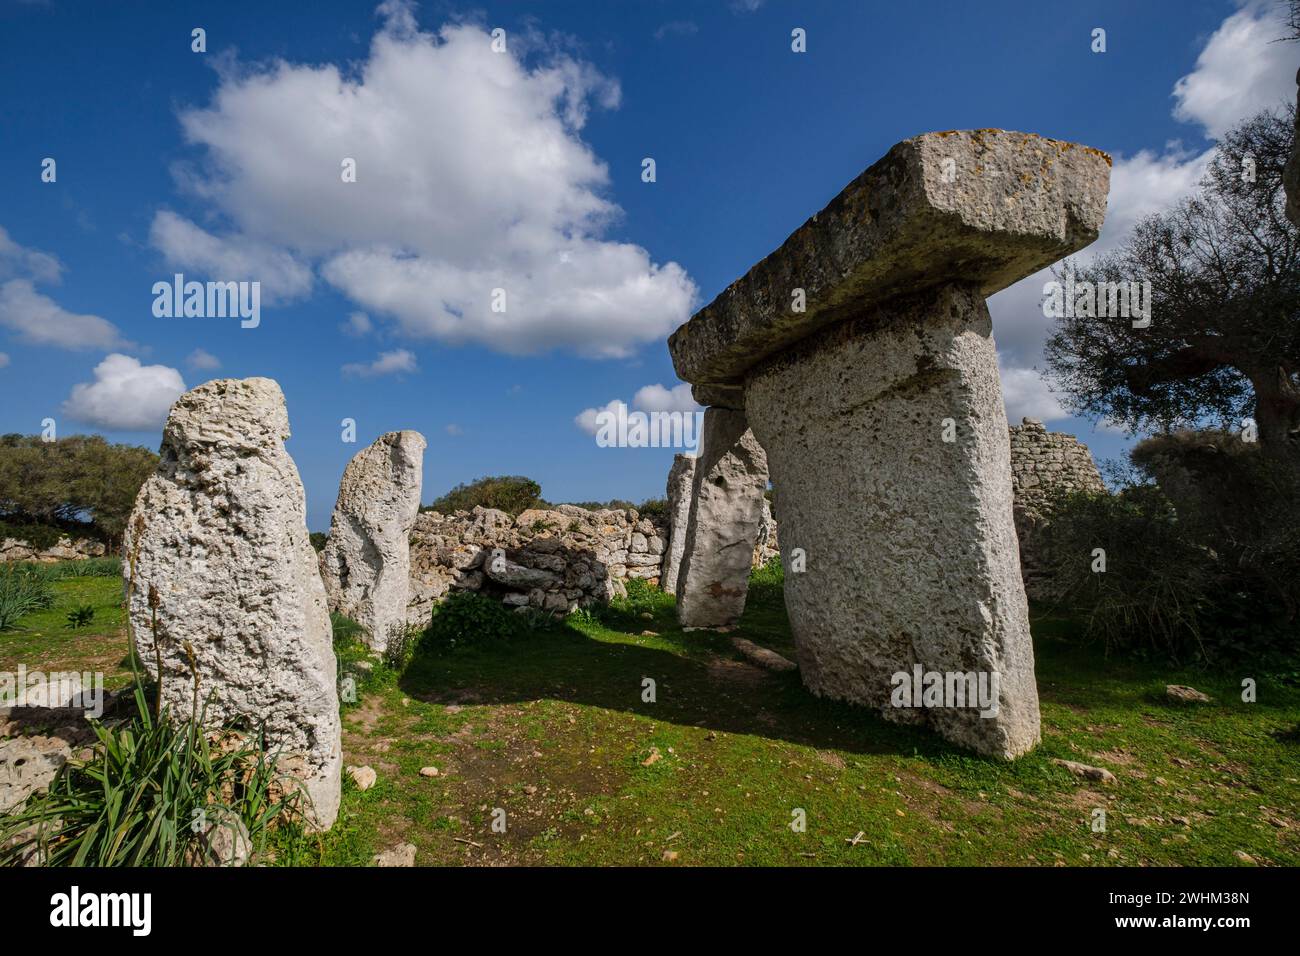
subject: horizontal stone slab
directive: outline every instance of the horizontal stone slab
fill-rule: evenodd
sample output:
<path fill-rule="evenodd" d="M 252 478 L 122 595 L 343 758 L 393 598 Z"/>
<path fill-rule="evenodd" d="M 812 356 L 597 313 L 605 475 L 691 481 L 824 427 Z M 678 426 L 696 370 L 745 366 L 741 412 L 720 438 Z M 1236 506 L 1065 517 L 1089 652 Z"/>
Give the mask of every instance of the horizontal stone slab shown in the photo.
<path fill-rule="evenodd" d="M 1025 133 L 989 129 L 928 133 L 899 143 L 789 237 L 784 243 L 672 334 L 668 342 L 678 377 L 697 386 L 737 384 L 754 364 L 819 329 L 894 296 L 952 282 L 975 285 L 986 297 L 1094 241 L 1104 220 L 1111 158 L 1096 149 Z M 795 289 L 803 289 L 805 311 L 796 311 Z"/>

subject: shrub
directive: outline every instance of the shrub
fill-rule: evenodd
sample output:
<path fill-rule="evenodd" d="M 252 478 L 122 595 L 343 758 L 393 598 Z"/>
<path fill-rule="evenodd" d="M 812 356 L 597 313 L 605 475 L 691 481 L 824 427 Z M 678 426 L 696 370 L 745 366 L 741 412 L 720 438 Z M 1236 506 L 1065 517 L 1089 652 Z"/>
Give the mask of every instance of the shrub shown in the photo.
<path fill-rule="evenodd" d="M 28 522 L 21 523 L 0 520 L 0 539 L 9 538 L 26 543 L 38 551 L 47 549 L 56 545 L 64 533 L 60 528 L 53 525 Z"/>
<path fill-rule="evenodd" d="M 328 539 L 327 533 L 321 532 L 309 532 L 309 538 L 310 542 L 315 551 L 319 552 L 323 551 Z"/>
<path fill-rule="evenodd" d="M 433 650 L 449 650 L 463 645 L 509 641 L 531 630 L 530 622 L 523 620 L 524 615 L 518 614 L 491 597 L 467 591 L 454 591 L 443 601 L 434 607 L 430 623 L 421 640 L 421 647 Z"/>
<path fill-rule="evenodd" d="M 65 617 L 66 625 L 69 629 L 78 629 L 89 625 L 93 620 L 95 612 L 93 606 L 86 604 L 78 606 L 67 613 Z"/>
<path fill-rule="evenodd" d="M 120 558 L 114 557 L 97 558 L 68 560 L 52 562 L 16 562 L 15 566 L 21 567 L 27 572 L 49 583 L 70 578 L 85 577 L 122 577 L 122 563 Z"/>
<path fill-rule="evenodd" d="M 642 502 L 636 509 L 642 518 L 667 518 L 667 503 L 666 499 L 660 498 L 653 498 Z"/>
<path fill-rule="evenodd" d="M 53 602 L 53 594 L 47 578 L 20 565 L 0 566 L 0 631 L 12 629 L 22 617 L 34 611 L 50 607 Z"/>
<path fill-rule="evenodd" d="M 784 599 L 783 590 L 785 574 L 780 555 L 774 555 L 764 564 L 751 570 L 748 585 L 747 603 L 756 606 L 782 606 Z"/>
<path fill-rule="evenodd" d="M 477 506 L 498 509 L 515 516 L 530 508 L 545 507 L 546 503 L 540 497 L 541 488 L 537 482 L 523 476 L 494 476 L 481 478 L 467 484 L 461 484 L 420 510 L 447 514 L 463 510 L 471 510 Z"/>
<path fill-rule="evenodd" d="M 1213 557 L 1190 538 L 1167 499 L 1153 486 L 1133 486 L 1116 495 L 1082 492 L 1064 496 L 1053 503 L 1050 521 L 1043 527 L 1039 541 L 1044 567 L 1060 607 L 1079 619 L 1086 637 L 1101 640 L 1107 651 L 1145 647 L 1179 658 L 1204 653 L 1202 639 L 1204 618 L 1211 605 L 1214 584 Z M 1097 561 L 1104 561 L 1104 571 L 1092 569 Z"/>
<path fill-rule="evenodd" d="M 299 792 L 286 793 L 273 756 L 234 733 L 204 731 L 200 720 L 173 722 L 166 711 L 155 716 L 138 681 L 134 691 L 135 715 L 116 727 L 91 719 L 96 741 L 89 759 L 72 759 L 59 773 L 47 792 L 29 798 L 24 810 L 0 820 L 0 864 L 16 864 L 34 852 L 48 866 L 178 866 L 203 857 L 205 825 L 243 825 L 254 857 L 264 849 L 270 832 L 281 825 L 300 826 Z"/>

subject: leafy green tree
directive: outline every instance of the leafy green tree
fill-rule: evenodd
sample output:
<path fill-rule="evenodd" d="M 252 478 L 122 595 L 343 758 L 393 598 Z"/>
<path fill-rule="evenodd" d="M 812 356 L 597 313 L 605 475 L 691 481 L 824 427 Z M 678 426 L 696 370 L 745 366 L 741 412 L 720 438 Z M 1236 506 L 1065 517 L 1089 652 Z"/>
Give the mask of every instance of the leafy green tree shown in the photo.
<path fill-rule="evenodd" d="M 36 524 L 64 530 L 96 534 L 112 543 L 119 541 L 141 485 L 157 466 L 158 456 L 145 448 L 111 443 L 98 436 L 71 436 L 52 442 L 43 442 L 39 436 L 0 435 L 0 519 L 9 525 Z"/>

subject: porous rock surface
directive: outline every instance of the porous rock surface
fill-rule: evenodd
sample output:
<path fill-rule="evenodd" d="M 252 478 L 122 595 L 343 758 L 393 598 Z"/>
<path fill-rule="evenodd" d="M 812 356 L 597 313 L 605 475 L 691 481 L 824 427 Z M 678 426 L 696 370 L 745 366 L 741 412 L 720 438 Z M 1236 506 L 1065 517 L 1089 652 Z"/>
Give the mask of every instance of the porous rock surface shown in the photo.
<path fill-rule="evenodd" d="M 410 585 L 410 537 L 421 498 L 423 455 L 428 442 L 416 431 L 387 432 L 360 452 L 347 464 L 341 481 L 328 539 L 319 561 L 330 609 L 348 616 L 365 629 L 369 646 L 383 652 L 391 632 L 405 627 Z"/>
<path fill-rule="evenodd" d="M 744 412 L 712 407 L 706 409 L 700 454 L 695 467 L 691 505 L 683 557 L 677 583 L 677 617 L 683 627 L 719 627 L 734 624 L 743 613 L 756 542 L 763 519 L 768 472 L 767 456 L 749 428 Z"/>
<path fill-rule="evenodd" d="M 160 465 L 140 490 L 126 531 L 125 550 L 129 620 L 137 651 L 150 673 L 158 676 L 164 705 L 179 719 L 191 715 L 195 693 L 209 725 L 236 722 L 265 729 L 269 743 L 283 753 L 281 766 L 300 780 L 311 801 L 313 822 L 327 829 L 336 817 L 339 802 L 341 746 L 335 659 L 325 591 L 306 527 L 304 491 L 296 466 L 283 445 L 290 433 L 283 393 L 272 379 L 214 380 L 185 393 L 174 403 L 164 428 Z"/>

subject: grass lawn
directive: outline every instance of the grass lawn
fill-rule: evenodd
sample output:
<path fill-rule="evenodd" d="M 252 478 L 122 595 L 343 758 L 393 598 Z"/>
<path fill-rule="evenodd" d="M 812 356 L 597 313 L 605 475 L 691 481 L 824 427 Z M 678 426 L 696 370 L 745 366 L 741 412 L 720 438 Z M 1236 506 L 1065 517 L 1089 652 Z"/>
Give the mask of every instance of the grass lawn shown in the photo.
<path fill-rule="evenodd" d="M 797 675 L 778 675 L 752 665 L 732 649 L 728 636 L 678 630 L 669 596 L 597 619 L 584 615 L 524 640 L 420 655 L 401 676 L 378 664 L 360 683 L 357 703 L 344 705 L 344 762 L 374 767 L 379 783 L 362 793 L 346 778 L 342 814 L 333 831 L 317 839 L 312 862 L 358 865 L 399 842 L 415 843 L 419 864 L 1132 865 L 1242 864 L 1238 850 L 1262 865 L 1300 865 L 1300 691 L 1249 673 L 1220 675 L 1112 660 L 1061 639 L 1064 623 L 1040 618 L 1034 627 L 1043 724 L 1043 746 L 1012 764 L 983 759 L 852 706 L 819 700 L 803 690 Z M 24 619 L 21 631 L 0 634 L 0 668 L 104 669 L 112 686 L 127 679 L 120 584 L 109 578 L 59 581 L 56 608 Z M 790 656 L 794 655 L 778 587 L 759 582 L 738 634 Z M 1111 787 L 1082 781 L 1049 761 L 1058 757 L 1109 768 L 1119 780 Z M 1177 705 L 1165 699 L 1166 683 L 1189 683 L 1215 698 L 1212 704 Z M 63 629 L 64 615 L 77 602 L 96 606 L 94 625 L 79 632 Z M 346 642 L 340 648 L 341 667 L 352 671 L 364 652 Z M 1258 703 L 1240 702 L 1242 677 L 1258 678 Z M 806 833 L 791 830 L 794 810 L 805 811 Z M 643 701 L 643 679 L 655 681 L 655 702 Z M 1092 830 L 1095 809 L 1105 809 L 1105 832 Z M 505 833 L 493 829 L 497 809 L 504 810 Z"/>

